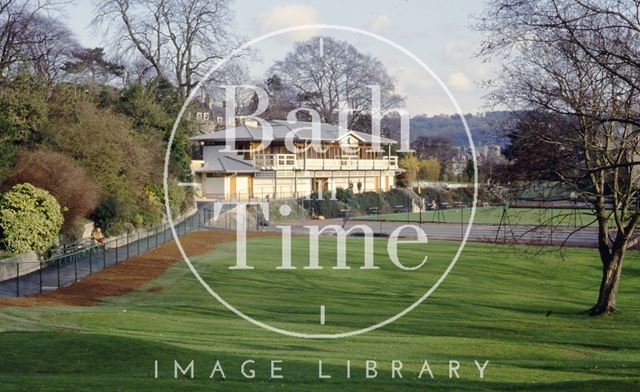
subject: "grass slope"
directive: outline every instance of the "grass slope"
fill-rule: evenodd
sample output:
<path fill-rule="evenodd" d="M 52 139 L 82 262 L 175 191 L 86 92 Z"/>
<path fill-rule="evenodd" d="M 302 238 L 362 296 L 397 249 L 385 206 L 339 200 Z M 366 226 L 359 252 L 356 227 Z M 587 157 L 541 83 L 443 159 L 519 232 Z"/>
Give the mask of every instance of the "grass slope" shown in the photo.
<path fill-rule="evenodd" d="M 630 254 L 623 275 L 619 303 L 621 313 L 606 318 L 589 318 L 580 313 L 593 302 L 599 278 L 598 263 L 594 250 L 569 249 L 563 262 L 554 252 L 535 252 L 478 243 L 469 244 L 455 267 L 439 289 L 424 304 L 388 327 L 360 336 L 336 340 L 310 340 L 281 336 L 259 328 L 237 317 L 209 296 L 181 262 L 137 292 L 107 299 L 95 307 L 0 308 L 1 383 L 3 391 L 22 390 L 138 391 L 213 390 L 238 391 L 257 390 L 359 390 L 374 391 L 407 390 L 619 391 L 640 389 L 640 345 L 638 330 L 640 319 L 640 274 L 636 253 Z M 227 300 L 248 314 L 276 326 L 306 332 L 339 332 L 368 325 L 403 309 L 436 280 L 458 244 L 446 242 L 401 246 L 401 262 L 414 265 L 426 252 L 430 259 L 422 270 L 414 272 L 399 271 L 386 260 L 386 242 L 375 241 L 376 271 L 360 271 L 362 239 L 348 240 L 350 270 L 337 271 L 328 267 L 335 262 L 335 238 L 321 239 L 320 256 L 326 269 L 314 271 L 300 269 L 307 259 L 308 244 L 301 239 L 294 239 L 292 260 L 299 268 L 293 271 L 275 270 L 281 258 L 278 238 L 250 239 L 248 262 L 256 268 L 251 271 L 228 270 L 235 256 L 233 243 L 224 244 L 211 254 L 192 259 L 204 278 Z M 184 364 L 195 359 L 196 380 L 172 379 L 172 361 L 176 359 Z M 245 359 L 255 359 L 256 379 L 244 381 L 238 368 Z M 269 360 L 282 359 L 285 380 L 269 380 Z M 364 379 L 364 360 L 378 360 L 378 378 Z M 390 362 L 395 359 L 404 361 L 403 379 L 391 379 Z M 460 379 L 448 379 L 448 360 L 461 361 Z M 216 360 L 222 363 L 227 379 L 207 379 Z M 473 360 L 490 360 L 485 379 L 479 381 Z M 415 379 L 425 358 L 429 361 L 435 378 Z M 333 379 L 318 380 L 318 359 Z M 327 308 L 327 324 L 319 326 L 319 305 Z M 153 360 L 160 362 L 160 379 L 153 379 Z M 345 379 L 346 360 L 352 360 L 352 379 Z"/>

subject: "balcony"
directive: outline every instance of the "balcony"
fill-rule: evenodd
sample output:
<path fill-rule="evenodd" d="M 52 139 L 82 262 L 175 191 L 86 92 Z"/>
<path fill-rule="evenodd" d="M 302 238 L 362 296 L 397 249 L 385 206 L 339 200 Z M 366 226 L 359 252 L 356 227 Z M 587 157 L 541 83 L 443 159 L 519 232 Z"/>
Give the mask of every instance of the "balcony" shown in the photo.
<path fill-rule="evenodd" d="M 264 155 L 257 155 L 254 159 L 254 164 L 257 168 L 271 170 L 290 170 L 294 169 L 319 170 L 394 170 L 398 168 L 398 156 L 386 156 L 379 159 L 361 159 L 356 156 L 344 156 L 340 158 L 328 159 L 306 159 L 306 168 L 304 159 L 299 159 L 293 154 L 266 154 Z"/>

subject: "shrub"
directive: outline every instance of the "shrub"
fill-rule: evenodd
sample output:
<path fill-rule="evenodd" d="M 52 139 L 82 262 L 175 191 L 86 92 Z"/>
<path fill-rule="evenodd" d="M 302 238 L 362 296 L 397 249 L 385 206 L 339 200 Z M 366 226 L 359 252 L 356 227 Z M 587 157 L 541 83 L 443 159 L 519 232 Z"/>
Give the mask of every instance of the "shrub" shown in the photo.
<path fill-rule="evenodd" d="M 321 199 L 318 193 L 311 193 L 310 199 L 304 200 L 304 207 L 308 210 L 311 215 L 312 211 L 317 216 L 321 215 L 327 218 L 335 218 L 343 216 L 341 210 L 349 207 L 344 202 L 337 200 L 331 200 L 331 192 L 323 192 Z"/>
<path fill-rule="evenodd" d="M 102 210 L 93 213 L 102 221 L 97 222 L 105 233 L 105 229 L 110 228 L 111 234 L 115 234 L 124 230 L 124 224 L 132 221 L 139 208 L 138 203 L 143 196 L 144 186 L 151 181 L 152 175 L 161 173 L 161 141 L 152 135 L 137 134 L 131 128 L 130 120 L 109 110 L 99 110 L 87 102 L 77 102 L 70 106 L 75 109 L 73 117 L 66 116 L 54 117 L 46 132 L 50 143 L 58 150 L 71 157 L 83 167 L 100 188 L 102 199 L 98 208 Z M 113 210 L 114 202 L 118 209 Z"/>
<path fill-rule="evenodd" d="M 36 187 L 30 184 L 18 184 L 5 193 L 0 200 L 0 230 L 2 237 L 2 244 L 7 249 L 17 253 L 32 251 L 43 253 L 51 246 L 59 233 L 64 221 L 60 206 L 54 197 L 47 191 Z"/>
<path fill-rule="evenodd" d="M 112 226 L 115 222 L 119 211 L 121 208 L 119 201 L 113 197 L 108 197 L 103 199 L 91 215 L 90 217 L 94 222 L 96 227 L 101 228 L 104 234 L 108 235 L 112 234 L 112 231 L 117 232 L 118 229 L 112 230 Z"/>
<path fill-rule="evenodd" d="M 440 176 L 441 172 L 441 166 L 440 162 L 436 159 L 430 159 L 428 160 L 422 160 L 419 165 L 420 167 L 419 171 L 420 175 L 420 178 L 425 179 L 429 181 L 437 181 Z"/>
<path fill-rule="evenodd" d="M 356 201 L 360 211 L 366 215 L 371 209 L 379 209 L 381 213 L 385 213 L 392 212 L 392 208 L 390 207 L 388 203 L 385 199 L 383 194 L 379 194 L 378 192 L 363 192 L 363 193 L 356 195 Z"/>
<path fill-rule="evenodd" d="M 349 204 L 352 202 L 353 198 L 354 195 L 352 190 L 350 189 L 346 189 L 339 187 L 337 189 L 336 187 L 336 192 L 335 196 L 337 200 L 341 201 L 344 203 Z"/>
<path fill-rule="evenodd" d="M 59 153 L 43 150 L 39 150 L 23 153 L 19 158 L 15 169 L 3 186 L 3 190 L 9 189 L 11 186 L 22 183 L 28 183 L 45 190 L 52 194 L 61 206 L 64 217 L 63 231 L 70 231 L 79 218 L 84 217 L 96 208 L 98 201 L 98 189 L 93 183 L 87 172 L 69 157 Z"/>

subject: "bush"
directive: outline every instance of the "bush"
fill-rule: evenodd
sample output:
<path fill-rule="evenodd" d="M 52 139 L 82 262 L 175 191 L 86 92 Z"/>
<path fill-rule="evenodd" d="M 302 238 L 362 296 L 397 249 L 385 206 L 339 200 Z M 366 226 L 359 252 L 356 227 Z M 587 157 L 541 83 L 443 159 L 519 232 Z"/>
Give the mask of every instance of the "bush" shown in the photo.
<path fill-rule="evenodd" d="M 28 183 L 45 190 L 52 194 L 61 206 L 64 217 L 63 231 L 70 231 L 79 218 L 83 218 L 97 207 L 98 199 L 98 188 L 93 183 L 87 172 L 70 158 L 62 154 L 44 150 L 38 150 L 22 154 L 15 169 L 3 186 L 3 190 L 9 189 L 11 186 L 22 183 Z"/>
<path fill-rule="evenodd" d="M 43 253 L 51 246 L 59 233 L 64 221 L 60 206 L 54 197 L 47 191 L 36 187 L 30 184 L 18 184 L 5 193 L 0 200 L 0 233 L 2 237 L 2 243 L 5 248 L 16 253 L 21 253 L 32 251 Z"/>
<path fill-rule="evenodd" d="M 337 200 L 342 201 L 342 202 L 347 204 L 351 204 L 354 194 L 352 190 L 350 189 L 346 189 L 339 187 L 337 189 L 336 187 L 336 192 L 335 196 Z"/>
<path fill-rule="evenodd" d="M 425 160 L 420 161 L 420 166 L 419 173 L 421 179 L 425 179 L 429 181 L 437 181 L 440 176 L 441 172 L 441 166 L 440 162 L 436 159 L 431 159 Z"/>
<path fill-rule="evenodd" d="M 91 215 L 90 219 L 94 221 L 96 227 L 101 229 L 106 236 L 114 233 L 112 232 L 118 232 L 118 227 L 112 227 L 116 222 L 116 218 L 118 217 L 118 213 L 121 208 L 119 201 L 113 197 L 108 197 L 103 199 Z"/>

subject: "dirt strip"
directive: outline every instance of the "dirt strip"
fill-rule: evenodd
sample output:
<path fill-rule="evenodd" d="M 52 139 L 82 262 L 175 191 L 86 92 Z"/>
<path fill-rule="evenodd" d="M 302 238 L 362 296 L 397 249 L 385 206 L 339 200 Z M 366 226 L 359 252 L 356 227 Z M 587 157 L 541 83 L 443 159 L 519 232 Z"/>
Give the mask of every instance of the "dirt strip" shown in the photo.
<path fill-rule="evenodd" d="M 0 307 L 7 306 L 44 306 L 51 305 L 92 306 L 100 302 L 101 297 L 120 296 L 135 290 L 157 277 L 182 258 L 177 247 L 173 241 L 141 255 L 133 257 L 116 265 L 96 273 L 75 283 L 51 292 L 24 297 L 14 298 L 0 298 Z M 235 241 L 235 232 L 229 231 L 204 231 L 190 234 L 180 238 L 185 252 L 190 256 L 195 256 L 211 252 L 220 243 Z M 250 232 L 246 234 L 249 238 L 276 235 L 276 233 L 264 232 Z M 161 291 L 160 287 L 153 287 L 147 291 L 154 292 Z"/>

